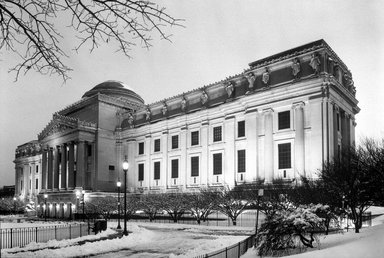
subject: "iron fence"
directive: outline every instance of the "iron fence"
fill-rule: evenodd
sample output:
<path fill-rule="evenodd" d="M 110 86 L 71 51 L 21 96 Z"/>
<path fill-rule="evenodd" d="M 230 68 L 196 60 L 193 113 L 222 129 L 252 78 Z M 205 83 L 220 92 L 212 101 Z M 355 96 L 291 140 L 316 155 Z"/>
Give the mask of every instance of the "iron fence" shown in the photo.
<path fill-rule="evenodd" d="M 18 247 L 22 247 L 32 242 L 46 242 L 53 239 L 57 240 L 70 239 L 88 235 L 91 233 L 90 225 L 85 223 L 75 224 L 60 225 L 41 227 L 35 227 L 13 228 L 0 229 L 0 250 L 3 249 Z"/>
<path fill-rule="evenodd" d="M 255 235 L 253 235 L 238 243 L 220 250 L 216 251 L 210 253 L 197 256 L 194 257 L 196 258 L 238 258 L 242 255 L 246 253 L 249 248 L 253 247 L 255 239 Z"/>

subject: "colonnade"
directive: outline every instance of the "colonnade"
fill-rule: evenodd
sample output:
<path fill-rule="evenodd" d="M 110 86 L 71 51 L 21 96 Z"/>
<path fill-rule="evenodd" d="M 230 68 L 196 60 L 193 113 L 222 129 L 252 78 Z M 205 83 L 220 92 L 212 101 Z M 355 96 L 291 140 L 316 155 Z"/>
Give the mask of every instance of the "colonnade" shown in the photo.
<path fill-rule="evenodd" d="M 45 146 L 42 153 L 42 190 L 58 191 L 61 190 L 70 190 L 79 187 L 84 187 L 85 183 L 85 177 L 87 161 L 87 151 L 88 143 L 84 141 L 70 141 L 72 142 L 63 143 L 59 145 L 51 146 Z"/>

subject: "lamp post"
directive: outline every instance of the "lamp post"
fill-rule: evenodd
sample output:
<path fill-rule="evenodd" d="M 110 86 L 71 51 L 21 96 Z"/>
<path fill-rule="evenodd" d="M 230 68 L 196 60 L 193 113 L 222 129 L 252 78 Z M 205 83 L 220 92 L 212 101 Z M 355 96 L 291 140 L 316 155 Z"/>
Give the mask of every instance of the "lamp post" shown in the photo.
<path fill-rule="evenodd" d="M 82 211 L 83 223 L 85 220 L 84 216 L 85 214 L 85 190 L 82 190 Z"/>
<path fill-rule="evenodd" d="M 127 200 L 127 173 L 129 165 L 129 164 L 127 160 L 127 156 L 125 156 L 125 160 L 123 162 L 124 180 L 124 226 L 123 235 L 127 236 L 128 235 L 127 226 L 127 219 L 126 215 L 127 209 L 126 210 Z"/>
<path fill-rule="evenodd" d="M 121 229 L 120 220 L 120 205 L 121 207 L 120 200 L 120 191 L 121 183 L 119 179 L 117 183 L 118 195 L 118 224 L 117 229 Z"/>
<path fill-rule="evenodd" d="M 48 195 L 46 194 L 44 194 L 44 213 L 45 215 L 44 216 L 46 222 L 47 214 L 47 201 Z"/>
<path fill-rule="evenodd" d="M 264 194 L 264 189 L 260 189 L 258 190 L 257 203 L 257 208 L 256 217 L 255 234 L 255 247 L 257 247 L 257 243 L 256 239 L 258 230 L 258 225 L 259 211 L 259 207 L 260 199 Z"/>

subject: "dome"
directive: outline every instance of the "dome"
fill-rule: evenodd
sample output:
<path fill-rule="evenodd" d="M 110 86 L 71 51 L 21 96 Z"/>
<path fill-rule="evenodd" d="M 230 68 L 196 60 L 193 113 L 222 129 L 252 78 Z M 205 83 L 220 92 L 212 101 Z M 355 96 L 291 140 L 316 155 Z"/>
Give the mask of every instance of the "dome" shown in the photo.
<path fill-rule="evenodd" d="M 102 94 L 118 98 L 123 100 L 128 101 L 134 102 L 140 104 L 144 104 L 144 100 L 136 93 L 129 87 L 122 83 L 122 82 L 110 80 L 99 84 L 94 87 L 83 95 L 82 98 L 89 97 L 93 96 L 99 93 Z"/>

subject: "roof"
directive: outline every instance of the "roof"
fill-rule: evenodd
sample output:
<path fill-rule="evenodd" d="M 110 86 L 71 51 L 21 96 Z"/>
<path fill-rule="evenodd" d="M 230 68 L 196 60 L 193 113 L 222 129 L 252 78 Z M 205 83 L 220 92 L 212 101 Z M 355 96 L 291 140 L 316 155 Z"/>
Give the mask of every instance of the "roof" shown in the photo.
<path fill-rule="evenodd" d="M 91 97 L 100 93 L 101 94 L 112 96 L 117 98 L 131 101 L 140 104 L 144 104 L 144 100 L 136 93 L 129 87 L 124 84 L 121 82 L 112 80 L 108 80 L 97 85 L 90 90 L 84 93 L 83 97 L 81 98 Z"/>

